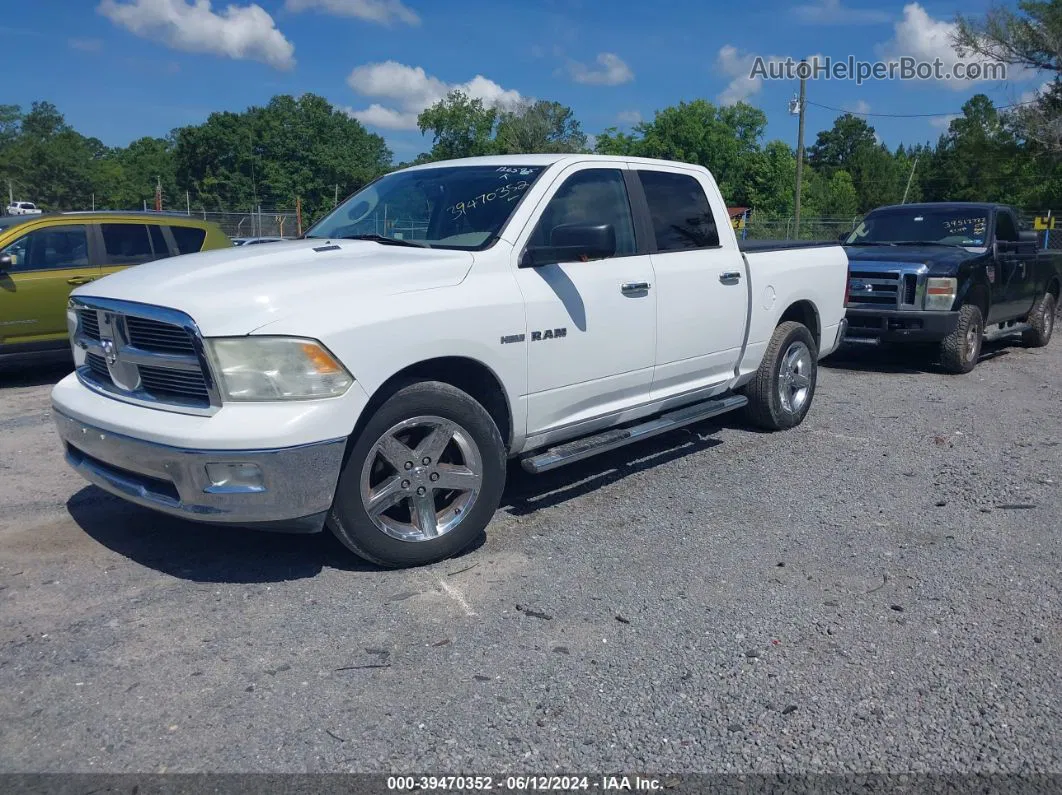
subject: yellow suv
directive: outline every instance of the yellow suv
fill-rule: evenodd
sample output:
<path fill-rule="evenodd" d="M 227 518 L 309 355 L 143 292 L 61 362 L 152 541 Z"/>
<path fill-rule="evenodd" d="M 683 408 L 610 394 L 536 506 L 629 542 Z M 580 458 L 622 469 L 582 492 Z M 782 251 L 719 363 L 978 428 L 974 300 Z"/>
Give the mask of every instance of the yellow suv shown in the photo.
<path fill-rule="evenodd" d="M 71 289 L 124 268 L 162 258 L 233 246 L 217 225 L 190 216 L 155 213 L 78 212 L 41 215 L 0 217 L 0 361 L 31 359 L 42 352 L 68 349 L 66 306 Z"/>

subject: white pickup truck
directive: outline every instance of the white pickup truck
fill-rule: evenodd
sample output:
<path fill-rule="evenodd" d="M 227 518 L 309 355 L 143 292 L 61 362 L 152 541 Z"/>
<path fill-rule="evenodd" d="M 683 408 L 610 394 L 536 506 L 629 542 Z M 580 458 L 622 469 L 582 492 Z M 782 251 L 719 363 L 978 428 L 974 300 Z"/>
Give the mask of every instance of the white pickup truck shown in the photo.
<path fill-rule="evenodd" d="M 431 163 L 387 174 L 342 203 L 299 240 L 180 256 L 128 269 L 74 291 L 68 315 L 77 370 L 53 388 L 54 414 L 69 463 L 93 484 L 134 502 L 193 520 L 313 533 L 328 526 L 351 551 L 385 566 L 419 565 L 453 556 L 481 535 L 500 503 L 510 457 L 534 474 L 737 408 L 766 429 L 788 429 L 804 420 L 816 389 L 817 361 L 836 348 L 844 330 L 847 257 L 839 245 L 799 244 L 738 247 L 717 183 L 705 168 L 666 161 L 583 155 L 525 155 Z"/>
<path fill-rule="evenodd" d="M 6 207 L 6 214 L 10 216 L 35 215 L 42 214 L 42 210 L 37 207 L 34 203 L 22 201 L 12 201 Z"/>

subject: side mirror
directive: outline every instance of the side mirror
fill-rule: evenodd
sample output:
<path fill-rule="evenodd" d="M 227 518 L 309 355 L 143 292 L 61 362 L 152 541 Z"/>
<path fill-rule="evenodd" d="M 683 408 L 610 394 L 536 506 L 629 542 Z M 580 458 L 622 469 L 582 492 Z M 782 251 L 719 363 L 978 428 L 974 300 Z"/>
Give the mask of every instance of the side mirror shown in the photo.
<path fill-rule="evenodd" d="M 5 272 L 11 269 L 13 265 L 12 256 L 4 254 L 6 255 L 0 255 L 0 273 Z"/>
<path fill-rule="evenodd" d="M 552 228 L 549 246 L 528 246 L 525 250 L 520 262 L 520 267 L 536 267 L 548 264 L 606 258 L 615 255 L 617 246 L 614 226 L 607 224 L 590 225 L 585 224 L 566 224 Z"/>

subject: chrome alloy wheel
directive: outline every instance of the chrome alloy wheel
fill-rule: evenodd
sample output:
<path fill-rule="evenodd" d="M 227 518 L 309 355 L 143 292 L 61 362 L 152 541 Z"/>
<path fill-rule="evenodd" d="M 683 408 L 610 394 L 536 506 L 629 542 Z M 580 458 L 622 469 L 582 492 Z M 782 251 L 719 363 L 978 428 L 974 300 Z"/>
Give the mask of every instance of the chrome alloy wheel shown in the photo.
<path fill-rule="evenodd" d="M 981 339 L 983 335 L 983 331 L 979 322 L 971 322 L 966 333 L 965 346 L 965 361 L 969 363 L 976 361 L 980 351 Z"/>
<path fill-rule="evenodd" d="M 455 422 L 436 416 L 418 416 L 403 421 L 391 427 L 376 441 L 363 463 L 360 480 L 360 490 L 363 507 L 374 524 L 387 535 L 402 541 L 418 542 L 431 540 L 450 532 L 468 515 L 482 488 L 484 472 L 480 450 L 468 432 Z"/>
<path fill-rule="evenodd" d="M 797 340 L 791 344 L 782 358 L 779 371 L 778 392 L 782 408 L 793 415 L 800 412 L 809 398 L 811 390 L 811 376 L 813 365 L 813 358 L 810 350 L 804 342 Z"/>

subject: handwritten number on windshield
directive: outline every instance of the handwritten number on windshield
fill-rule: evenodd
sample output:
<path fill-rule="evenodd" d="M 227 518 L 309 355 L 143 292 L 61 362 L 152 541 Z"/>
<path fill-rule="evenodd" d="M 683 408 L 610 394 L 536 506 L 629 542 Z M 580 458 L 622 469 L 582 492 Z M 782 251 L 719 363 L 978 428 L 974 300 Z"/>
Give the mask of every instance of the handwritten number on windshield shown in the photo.
<path fill-rule="evenodd" d="M 515 183 L 501 185 L 497 190 L 482 193 L 468 200 L 456 203 L 446 208 L 451 214 L 453 219 L 467 215 L 468 211 L 488 203 L 501 199 L 512 201 L 518 198 L 520 193 L 528 188 L 530 184 L 526 179 Z"/>

